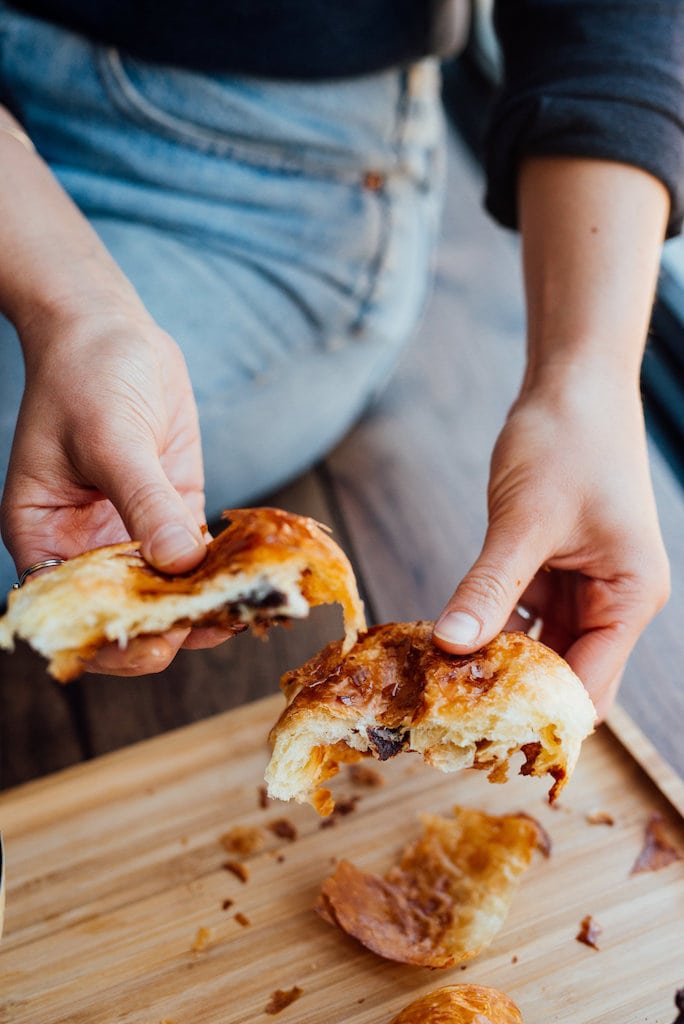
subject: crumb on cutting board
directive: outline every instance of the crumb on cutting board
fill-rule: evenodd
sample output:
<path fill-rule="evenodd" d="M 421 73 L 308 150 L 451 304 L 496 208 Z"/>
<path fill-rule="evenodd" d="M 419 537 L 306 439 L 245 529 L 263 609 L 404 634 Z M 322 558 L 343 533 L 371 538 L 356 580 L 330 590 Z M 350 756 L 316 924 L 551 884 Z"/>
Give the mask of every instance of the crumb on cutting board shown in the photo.
<path fill-rule="evenodd" d="M 601 825 L 614 826 L 615 820 L 612 815 L 605 811 L 594 811 L 586 815 L 586 820 L 589 825 Z"/>
<path fill-rule="evenodd" d="M 669 839 L 665 832 L 663 815 L 654 811 L 649 817 L 646 824 L 643 846 L 630 871 L 630 875 L 638 874 L 643 872 L 660 870 L 671 863 L 682 859 L 682 855 Z"/>
<path fill-rule="evenodd" d="M 289 841 L 294 841 L 297 837 L 297 829 L 288 819 L 283 817 L 269 822 L 267 826 L 272 833 L 279 838 L 285 839 Z"/>
<path fill-rule="evenodd" d="M 203 952 L 207 947 L 211 938 L 211 933 L 210 929 L 204 926 L 200 926 L 197 931 L 195 938 L 191 947 L 191 952 Z"/>
<path fill-rule="evenodd" d="M 223 869 L 235 875 L 241 882 L 246 883 L 249 879 L 249 870 L 247 866 L 240 861 L 232 860 L 227 860 L 222 865 Z"/>
<path fill-rule="evenodd" d="M 303 994 L 303 990 L 299 986 L 295 985 L 291 989 L 287 990 L 276 989 L 271 995 L 269 1002 L 265 1008 L 265 1012 L 271 1015 L 275 1015 L 283 1010 L 294 1002 Z"/>
<path fill-rule="evenodd" d="M 588 913 L 582 920 L 580 926 L 580 930 L 576 936 L 576 940 L 599 951 L 598 940 L 603 930 L 600 924 Z"/>
<path fill-rule="evenodd" d="M 260 851 L 266 842 L 263 830 L 259 827 L 238 825 L 219 836 L 219 841 L 227 853 L 233 853 L 243 855 L 248 855 Z"/>

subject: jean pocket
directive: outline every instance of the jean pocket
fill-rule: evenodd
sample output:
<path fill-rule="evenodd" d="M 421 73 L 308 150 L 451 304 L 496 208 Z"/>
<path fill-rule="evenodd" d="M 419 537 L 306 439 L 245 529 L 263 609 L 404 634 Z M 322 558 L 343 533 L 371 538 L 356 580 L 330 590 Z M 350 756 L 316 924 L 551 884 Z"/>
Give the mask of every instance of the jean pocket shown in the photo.
<path fill-rule="evenodd" d="M 317 84 L 282 82 L 211 73 L 155 65 L 137 59 L 114 48 L 102 48 L 98 55 L 98 69 L 109 98 L 119 113 L 146 130 L 173 142 L 207 153 L 272 170 L 311 174 L 348 182 L 357 179 L 370 165 L 389 172 L 396 161 L 396 154 L 382 135 L 382 127 L 373 139 L 373 131 L 394 116 L 386 82 L 374 88 L 368 82 L 362 83 L 376 99 L 373 115 L 356 132 L 354 124 L 354 101 L 348 84 L 336 83 Z"/>

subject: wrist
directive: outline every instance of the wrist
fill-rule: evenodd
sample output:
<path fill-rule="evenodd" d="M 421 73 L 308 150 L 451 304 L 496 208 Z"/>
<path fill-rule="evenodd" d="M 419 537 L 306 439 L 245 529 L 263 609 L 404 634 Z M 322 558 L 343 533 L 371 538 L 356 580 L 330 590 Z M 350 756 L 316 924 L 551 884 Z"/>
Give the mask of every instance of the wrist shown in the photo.
<path fill-rule="evenodd" d="M 27 380 L 49 380 L 54 375 L 60 376 L 66 367 L 67 373 L 81 373 L 87 365 L 92 368 L 106 364 L 128 352 L 130 345 L 141 355 L 144 350 L 153 353 L 159 346 L 159 331 L 144 307 L 127 307 L 114 296 L 101 294 L 92 298 L 96 301 L 78 307 L 48 304 L 20 326 L 19 336 L 27 372 Z"/>
<path fill-rule="evenodd" d="M 541 436 L 552 431 L 558 444 L 570 444 L 581 439 L 581 443 L 589 452 L 594 445 L 603 446 L 605 438 L 619 434 L 635 448 L 642 447 L 645 431 L 642 399 L 638 376 L 615 372 L 598 361 L 568 361 L 560 365 L 547 363 L 526 375 L 510 413 L 522 413 L 529 423 L 537 423 Z"/>
<path fill-rule="evenodd" d="M 638 394 L 640 382 L 641 350 L 627 347 L 621 354 L 616 354 L 613 346 L 591 341 L 583 343 L 574 339 L 566 344 L 561 341 L 543 345 L 528 341 L 527 361 L 521 389 L 523 393 L 536 391 L 559 396 L 569 394 L 624 395 Z"/>
<path fill-rule="evenodd" d="M 71 332 L 76 336 L 82 333 L 82 327 L 90 322 L 94 325 L 101 321 L 115 329 L 118 324 L 133 323 L 140 326 L 149 325 L 152 321 L 136 292 L 123 276 L 96 275 L 89 271 L 89 283 L 84 284 L 84 275 L 79 274 L 77 265 L 52 282 L 42 282 L 39 290 L 19 295 L 10 315 L 18 333 L 25 356 L 29 358 L 35 349 L 43 349 L 59 337 Z"/>

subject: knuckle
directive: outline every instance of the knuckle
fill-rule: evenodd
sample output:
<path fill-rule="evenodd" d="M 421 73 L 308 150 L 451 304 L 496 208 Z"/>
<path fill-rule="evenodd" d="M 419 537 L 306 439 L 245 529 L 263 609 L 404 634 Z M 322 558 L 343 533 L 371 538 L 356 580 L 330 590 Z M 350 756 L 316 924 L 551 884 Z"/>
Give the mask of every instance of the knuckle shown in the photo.
<path fill-rule="evenodd" d="M 151 520 L 159 515 L 160 507 L 166 505 L 166 495 L 160 484 L 155 481 L 151 481 L 136 484 L 122 498 L 119 510 L 126 522 L 142 522 Z"/>
<path fill-rule="evenodd" d="M 649 590 L 651 602 L 655 612 L 659 612 L 667 603 L 671 595 L 671 579 L 669 563 L 666 558 L 664 563 L 653 576 Z"/>
<path fill-rule="evenodd" d="M 171 664 L 177 651 L 167 648 L 165 650 L 157 649 L 149 653 L 145 659 L 141 667 L 141 674 L 155 674 L 163 671 Z"/>
<path fill-rule="evenodd" d="M 509 600 L 509 588 L 505 573 L 495 567 L 487 565 L 479 565 L 464 579 L 464 588 L 479 601 L 489 605 L 493 604 L 503 608 Z"/>
<path fill-rule="evenodd" d="M 654 550 L 644 553 L 639 581 L 639 586 L 645 603 L 655 612 L 659 611 L 668 601 L 671 591 L 671 576 L 669 559 L 663 545 L 659 543 Z"/>
<path fill-rule="evenodd" d="M 625 609 L 632 609 L 627 618 L 634 622 L 638 622 L 641 628 L 645 627 L 650 621 L 668 602 L 671 592 L 671 582 L 669 562 L 666 556 L 655 553 L 640 569 L 624 577 L 618 591 Z"/>
<path fill-rule="evenodd" d="M 11 549 L 13 540 L 17 531 L 19 524 L 19 518 L 15 509 L 8 500 L 4 500 L 0 506 L 0 535 L 7 548 Z"/>

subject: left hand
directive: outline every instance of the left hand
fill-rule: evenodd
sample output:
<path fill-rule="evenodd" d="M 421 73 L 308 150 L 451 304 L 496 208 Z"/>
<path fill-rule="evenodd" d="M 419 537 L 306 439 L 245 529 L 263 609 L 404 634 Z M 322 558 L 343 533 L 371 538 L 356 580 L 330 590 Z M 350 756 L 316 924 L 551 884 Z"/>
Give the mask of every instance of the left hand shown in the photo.
<path fill-rule="evenodd" d="M 36 318 L 21 333 L 27 361 L 26 384 L 2 504 L 2 533 L 19 571 L 46 558 L 69 558 L 96 547 L 134 538 L 140 541 L 143 557 L 162 571 L 171 573 L 192 570 L 205 555 L 203 473 L 197 412 L 184 361 L 175 343 L 142 310 L 124 311 L 119 306 L 69 317 Z M 100 649 L 84 667 L 86 671 L 130 676 L 163 670 L 181 647 L 213 647 L 236 631 L 174 629 L 161 636 L 133 638 L 123 650 L 113 643 Z"/>

